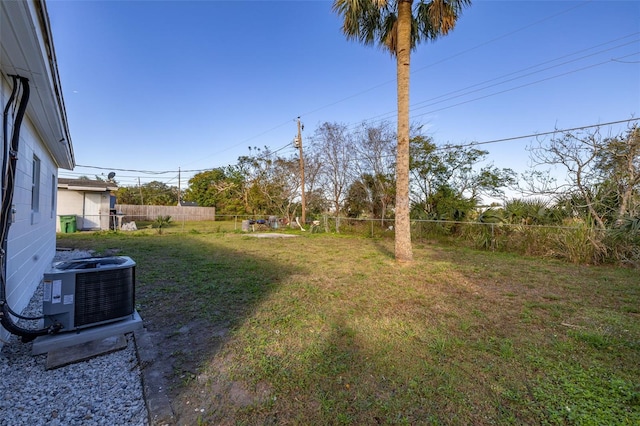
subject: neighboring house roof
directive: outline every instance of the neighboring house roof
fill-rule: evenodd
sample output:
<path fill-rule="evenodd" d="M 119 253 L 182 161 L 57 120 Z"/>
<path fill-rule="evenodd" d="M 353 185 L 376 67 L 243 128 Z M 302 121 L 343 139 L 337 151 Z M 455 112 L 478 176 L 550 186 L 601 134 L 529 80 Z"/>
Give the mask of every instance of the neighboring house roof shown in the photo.
<path fill-rule="evenodd" d="M 43 0 L 30 0 L 28 1 L 0 1 L 0 69 L 5 75 L 18 75 L 29 79 L 31 94 L 27 107 L 27 114 L 49 150 L 58 167 L 71 170 L 76 165 L 68 125 L 47 10 Z"/>
<path fill-rule="evenodd" d="M 59 178 L 57 187 L 70 190 L 81 191 L 104 192 L 117 190 L 118 186 L 114 183 L 105 181 L 82 179 Z"/>

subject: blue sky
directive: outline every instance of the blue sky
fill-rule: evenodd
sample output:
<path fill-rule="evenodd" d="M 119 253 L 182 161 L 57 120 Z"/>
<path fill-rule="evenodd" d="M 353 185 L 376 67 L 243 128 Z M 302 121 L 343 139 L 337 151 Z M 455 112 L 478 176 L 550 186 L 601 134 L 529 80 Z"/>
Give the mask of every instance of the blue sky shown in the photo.
<path fill-rule="evenodd" d="M 177 169 L 182 169 L 182 188 L 193 171 L 232 164 L 252 146 L 279 148 L 291 143 L 296 133 L 295 117 L 302 116 L 305 143 L 321 122 L 338 122 L 353 126 L 386 118 L 394 124 L 396 105 L 395 60 L 381 49 L 346 40 L 340 30 L 341 18 L 331 11 L 331 1 L 47 1 L 76 162 L 84 167 L 59 173 L 62 177 L 95 176 L 116 170 L 116 181 L 125 186 L 157 180 L 177 186 Z M 422 43 L 412 55 L 411 98 L 411 122 L 422 124 L 437 143 L 461 143 L 480 142 L 640 117 L 640 1 L 512 1 L 476 1 L 464 12 L 453 33 L 434 42 Z M 525 169 L 530 138 L 485 145 L 495 166 Z M 617 133 L 626 128 L 624 124 L 603 129 Z M 295 152 L 292 148 L 280 152 L 286 155 Z M 140 170 L 168 173 L 149 174 Z"/>

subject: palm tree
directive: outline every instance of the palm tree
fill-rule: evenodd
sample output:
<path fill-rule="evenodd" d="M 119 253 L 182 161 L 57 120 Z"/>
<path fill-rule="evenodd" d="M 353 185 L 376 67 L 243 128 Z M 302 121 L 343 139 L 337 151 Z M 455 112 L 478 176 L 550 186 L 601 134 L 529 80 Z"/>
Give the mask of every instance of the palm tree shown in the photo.
<path fill-rule="evenodd" d="M 400 262 L 409 262 L 413 260 L 410 229 L 409 172 L 409 92 L 410 52 L 422 40 L 434 40 L 441 35 L 445 35 L 453 29 L 463 7 L 470 5 L 471 0 L 418 0 L 414 8 L 414 0 L 334 0 L 333 10 L 342 16 L 344 20 L 342 30 L 348 39 L 355 39 L 366 45 L 377 44 L 388 50 L 397 58 L 397 107 L 398 111 L 396 169 L 395 242 L 395 259 Z"/>

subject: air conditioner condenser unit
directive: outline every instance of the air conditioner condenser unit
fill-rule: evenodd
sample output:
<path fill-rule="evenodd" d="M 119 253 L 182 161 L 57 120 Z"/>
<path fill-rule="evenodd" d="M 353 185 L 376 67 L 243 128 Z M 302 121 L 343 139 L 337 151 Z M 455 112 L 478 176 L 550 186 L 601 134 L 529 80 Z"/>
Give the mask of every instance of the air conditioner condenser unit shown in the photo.
<path fill-rule="evenodd" d="M 55 264 L 52 270 L 44 274 L 44 285 L 43 304 L 44 326 L 53 330 L 70 331 L 132 318 L 135 310 L 135 263 L 131 258 L 124 256 L 115 256 L 111 257 L 97 257 L 78 259 Z"/>

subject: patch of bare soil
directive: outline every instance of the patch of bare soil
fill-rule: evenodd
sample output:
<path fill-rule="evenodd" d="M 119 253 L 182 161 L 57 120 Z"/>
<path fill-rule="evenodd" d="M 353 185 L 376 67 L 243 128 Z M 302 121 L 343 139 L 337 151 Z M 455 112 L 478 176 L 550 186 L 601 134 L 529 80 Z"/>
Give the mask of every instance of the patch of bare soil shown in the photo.
<path fill-rule="evenodd" d="M 196 376 L 193 382 L 186 386 L 172 400 L 172 404 L 180 425 L 202 424 L 229 425 L 236 425 L 236 419 L 229 415 L 240 409 L 265 402 L 270 398 L 272 392 L 268 384 L 260 384 L 253 389 L 241 382 L 232 380 L 227 373 L 227 367 L 231 360 L 218 357 L 213 362 L 207 373 L 203 373 Z M 201 421 L 206 418 L 206 422 Z"/>
<path fill-rule="evenodd" d="M 165 418 L 158 424 L 194 425 L 202 423 L 204 417 L 208 422 L 215 418 L 215 425 L 234 424 L 233 419 L 221 417 L 221 413 L 235 412 L 228 407 L 242 408 L 260 402 L 269 397 L 270 391 L 266 385 L 250 389 L 242 383 L 230 379 L 224 366 L 228 363 L 217 354 L 228 337 L 230 324 L 224 321 L 217 323 L 200 319 L 187 321 L 181 319 L 176 314 L 171 297 L 164 298 L 157 295 L 146 294 L 142 288 L 136 297 L 142 302 L 141 308 L 145 328 L 152 338 L 155 347 L 156 357 L 151 364 L 141 367 L 153 369 L 154 375 L 161 374 L 164 380 L 166 393 L 169 399 L 174 416 L 173 423 Z M 204 365 L 209 366 L 208 373 L 204 373 Z"/>

